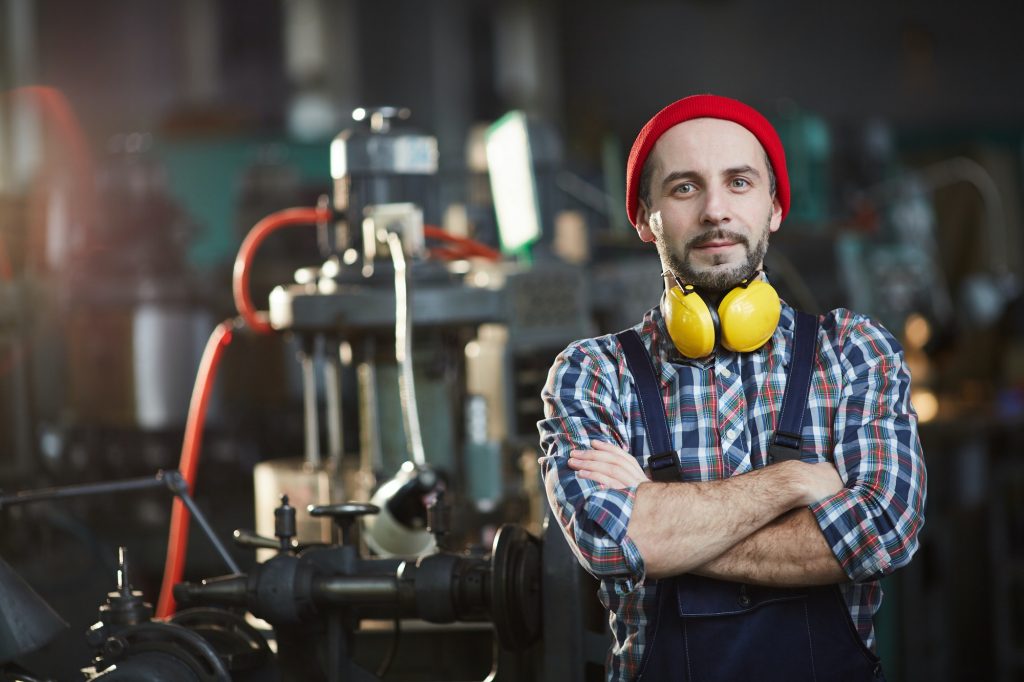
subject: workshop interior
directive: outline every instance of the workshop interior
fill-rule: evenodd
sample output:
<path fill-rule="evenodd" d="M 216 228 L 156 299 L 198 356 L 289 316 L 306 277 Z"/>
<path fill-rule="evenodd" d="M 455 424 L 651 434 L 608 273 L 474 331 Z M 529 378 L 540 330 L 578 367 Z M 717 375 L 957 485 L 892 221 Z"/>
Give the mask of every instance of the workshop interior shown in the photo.
<path fill-rule="evenodd" d="M 341 680 L 555 682 L 602 680 L 610 638 L 593 579 L 581 568 L 549 514 L 537 462 L 541 390 L 554 357 L 572 340 L 626 329 L 658 302 L 663 286 L 654 247 L 640 241 L 625 215 L 625 158 L 636 131 L 663 105 L 687 94 L 712 92 L 752 103 L 775 124 L 786 150 L 794 202 L 765 259 L 768 276 L 787 302 L 813 313 L 846 306 L 882 322 L 904 345 L 929 475 L 927 519 L 913 563 L 883 581 L 885 600 L 876 620 L 877 644 L 889 681 L 1024 680 L 1024 54 L 1018 48 L 1022 6 L 985 1 L 952 11 L 931 3 L 761 3 L 754 0 L 495 0 L 0 0 L 0 680 Z"/>

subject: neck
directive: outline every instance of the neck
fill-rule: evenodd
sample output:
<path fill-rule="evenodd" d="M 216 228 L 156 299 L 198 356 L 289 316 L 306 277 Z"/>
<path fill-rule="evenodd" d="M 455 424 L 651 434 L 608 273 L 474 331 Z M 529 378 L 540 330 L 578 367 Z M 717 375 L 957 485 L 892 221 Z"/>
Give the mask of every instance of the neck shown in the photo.
<path fill-rule="evenodd" d="M 696 285 L 695 286 L 696 291 L 707 301 L 719 301 L 727 293 L 740 283 L 743 280 L 738 280 L 721 291 L 707 289 Z M 663 279 L 666 293 L 670 290 L 681 283 L 683 285 L 690 283 L 681 278 L 677 278 L 667 269 L 663 271 Z M 759 280 L 768 281 L 762 265 L 749 277 L 750 281 Z"/>
<path fill-rule="evenodd" d="M 695 291 L 699 294 L 704 301 L 710 305 L 717 306 L 726 293 L 733 288 L 732 286 L 722 291 L 709 290 L 698 286 L 694 286 Z M 674 287 L 689 284 L 681 279 L 677 280 L 671 273 L 666 273 L 663 277 L 666 293 Z"/>

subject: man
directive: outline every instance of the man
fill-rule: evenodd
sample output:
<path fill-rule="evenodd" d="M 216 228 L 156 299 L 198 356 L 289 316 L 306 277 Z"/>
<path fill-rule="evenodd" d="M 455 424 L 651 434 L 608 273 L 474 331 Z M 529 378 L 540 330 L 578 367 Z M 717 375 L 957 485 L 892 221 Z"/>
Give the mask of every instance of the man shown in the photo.
<path fill-rule="evenodd" d="M 648 122 L 633 145 L 627 168 L 627 209 L 640 238 L 657 246 L 667 293 L 634 329 L 652 371 L 648 401 L 641 400 L 640 361 L 626 359 L 626 334 L 578 341 L 558 355 L 544 389 L 545 419 L 540 422 L 543 473 L 550 505 L 580 563 L 601 581 L 599 597 L 609 612 L 614 643 L 607 661 L 608 680 L 717 679 L 794 680 L 881 679 L 871 620 L 883 597 L 877 580 L 910 562 L 924 518 L 925 474 L 902 349 L 892 335 L 869 319 L 842 309 L 814 318 L 777 301 L 766 305 L 767 333 L 749 349 L 727 341 L 764 321 L 731 319 L 747 309 L 729 302 L 758 286 L 772 292 L 761 269 L 770 234 L 778 230 L 790 206 L 789 185 L 781 141 L 768 121 L 746 104 L 713 95 L 698 95 L 672 103 Z M 710 311 L 710 327 L 697 326 L 700 343 L 687 336 L 692 314 L 676 305 L 690 301 Z M 795 440 L 781 450 L 783 396 L 795 402 Z M 668 453 L 658 453 L 651 444 L 658 424 L 667 422 Z M 804 367 L 803 387 L 786 385 Z M 794 356 L 795 338 L 806 339 Z"/>

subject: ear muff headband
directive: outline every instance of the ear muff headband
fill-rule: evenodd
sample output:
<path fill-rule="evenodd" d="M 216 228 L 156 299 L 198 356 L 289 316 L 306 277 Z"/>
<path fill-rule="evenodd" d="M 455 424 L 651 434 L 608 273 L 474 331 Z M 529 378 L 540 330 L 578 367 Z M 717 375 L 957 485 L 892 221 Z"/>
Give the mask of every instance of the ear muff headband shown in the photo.
<path fill-rule="evenodd" d="M 711 309 L 692 285 L 685 285 L 677 280 L 677 285 L 668 291 L 665 315 L 668 332 L 680 354 L 689 358 L 700 358 L 709 355 L 718 343 L 728 350 L 738 352 L 751 352 L 763 346 L 773 335 L 781 315 L 781 303 L 777 293 L 770 284 L 762 280 L 744 281 L 727 293 L 715 311 Z"/>

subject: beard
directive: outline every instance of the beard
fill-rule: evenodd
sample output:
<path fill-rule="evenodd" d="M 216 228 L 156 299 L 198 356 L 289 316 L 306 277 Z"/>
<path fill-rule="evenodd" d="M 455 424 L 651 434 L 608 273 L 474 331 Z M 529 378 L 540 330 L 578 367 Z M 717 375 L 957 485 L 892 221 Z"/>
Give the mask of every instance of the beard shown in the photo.
<path fill-rule="evenodd" d="M 681 254 L 677 253 L 665 239 L 663 231 L 659 230 L 655 237 L 656 246 L 663 265 L 663 269 L 670 271 L 682 282 L 709 292 L 723 292 L 729 290 L 745 279 L 751 278 L 760 269 L 767 250 L 770 228 L 771 215 L 770 213 L 756 244 L 751 248 L 749 239 L 743 235 L 720 227 L 698 235 L 684 244 Z M 725 264 L 725 255 L 716 255 L 711 265 L 698 269 L 691 264 L 691 254 L 694 249 L 715 240 L 728 240 L 744 246 L 746 254 L 745 261 L 730 266 Z"/>

